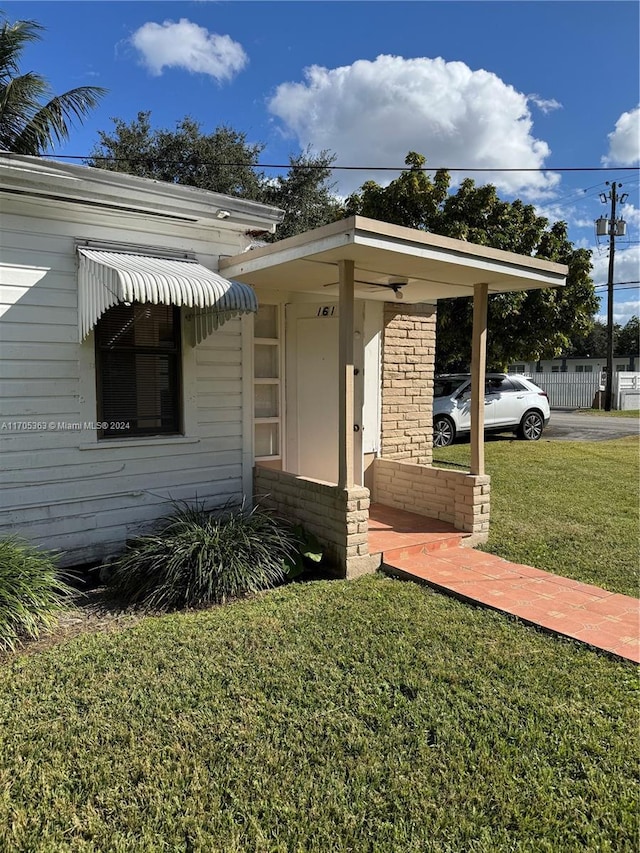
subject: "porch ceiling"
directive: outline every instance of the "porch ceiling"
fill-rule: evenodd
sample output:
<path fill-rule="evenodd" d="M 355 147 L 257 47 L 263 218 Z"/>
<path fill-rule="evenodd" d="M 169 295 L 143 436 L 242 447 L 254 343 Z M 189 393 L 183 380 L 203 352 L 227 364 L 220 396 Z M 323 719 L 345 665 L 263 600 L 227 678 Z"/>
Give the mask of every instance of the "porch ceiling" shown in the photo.
<path fill-rule="evenodd" d="M 353 260 L 355 264 L 355 295 L 359 298 L 386 301 L 394 299 L 392 291 L 375 285 L 388 285 L 401 282 L 404 301 L 411 303 L 431 302 L 444 298 L 472 296 L 475 284 L 486 283 L 490 294 L 565 285 L 568 268 L 564 265 L 360 217 L 352 217 L 259 249 L 220 259 L 219 270 L 225 277 L 238 280 L 259 288 L 319 295 L 336 300 L 338 293 L 338 261 Z"/>

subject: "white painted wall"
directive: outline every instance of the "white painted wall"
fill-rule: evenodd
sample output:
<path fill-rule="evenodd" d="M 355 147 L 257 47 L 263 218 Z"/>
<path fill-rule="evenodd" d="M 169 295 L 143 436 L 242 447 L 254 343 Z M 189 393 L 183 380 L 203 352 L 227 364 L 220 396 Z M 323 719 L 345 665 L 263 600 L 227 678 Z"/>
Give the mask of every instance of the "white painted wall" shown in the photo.
<path fill-rule="evenodd" d="M 0 536 L 14 532 L 36 543 L 62 552 L 62 566 L 98 559 L 122 547 L 125 540 L 171 509 L 169 501 L 199 499 L 212 506 L 240 496 L 250 487 L 252 455 L 250 420 L 251 374 L 243 380 L 243 353 L 251 351 L 251 319 L 230 321 L 194 349 L 183 335 L 184 436 L 99 441 L 92 430 L 38 429 L 37 423 L 78 423 L 96 421 L 95 365 L 93 335 L 78 344 L 76 239 L 90 239 L 194 251 L 200 263 L 217 270 L 218 255 L 238 253 L 245 246 L 242 231 L 218 230 L 132 213 L 112 212 L 16 198 L 4 201 L 0 243 L 0 451 L 2 455 L 0 490 Z M 16 421 L 37 427 L 12 430 L 5 425 Z"/>

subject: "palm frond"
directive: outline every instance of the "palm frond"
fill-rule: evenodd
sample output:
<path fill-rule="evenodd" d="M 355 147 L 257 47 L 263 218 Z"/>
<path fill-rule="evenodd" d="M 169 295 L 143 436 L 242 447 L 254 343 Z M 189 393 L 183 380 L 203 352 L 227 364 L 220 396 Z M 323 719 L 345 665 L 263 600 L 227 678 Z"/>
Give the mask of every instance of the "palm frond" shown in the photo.
<path fill-rule="evenodd" d="M 23 132 L 40 108 L 42 99 L 50 96 L 49 86 L 44 78 L 34 73 L 28 73 L 9 81 L 6 85 L 0 84 L 0 149 L 10 150 L 16 153 L 33 153 L 15 150 L 15 142 Z"/>
<path fill-rule="evenodd" d="M 47 79 L 33 71 L 20 75 L 20 62 L 25 46 L 29 43 L 40 39 L 43 27 L 34 20 L 12 22 L 4 21 L 0 27 L 0 149 L 20 154 L 37 155 L 67 139 L 74 122 L 83 120 L 97 105 L 106 92 L 104 88 L 91 86 L 79 87 L 53 98 Z"/>
<path fill-rule="evenodd" d="M 19 73 L 19 64 L 23 50 L 27 44 L 40 40 L 44 27 L 32 19 L 10 23 L 5 20 L 0 28 L 0 83 Z"/>
<path fill-rule="evenodd" d="M 12 149 L 14 153 L 29 154 L 41 152 L 50 147 L 69 138 L 69 131 L 75 120 L 80 120 L 86 117 L 97 104 L 107 91 L 101 87 L 80 87 L 51 99 L 46 105 L 40 107 L 26 124 L 21 133 L 15 138 Z"/>

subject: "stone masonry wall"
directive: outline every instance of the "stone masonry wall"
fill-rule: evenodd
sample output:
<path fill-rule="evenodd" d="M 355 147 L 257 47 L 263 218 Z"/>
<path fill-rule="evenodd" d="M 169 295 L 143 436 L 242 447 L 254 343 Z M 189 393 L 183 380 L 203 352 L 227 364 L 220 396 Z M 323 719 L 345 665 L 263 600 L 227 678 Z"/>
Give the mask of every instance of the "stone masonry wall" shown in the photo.
<path fill-rule="evenodd" d="M 382 383 L 381 456 L 390 459 L 405 459 L 416 463 L 429 465 L 432 461 L 432 421 L 433 377 L 435 361 L 436 317 L 436 306 L 427 304 L 401 305 L 397 303 L 384 303 L 384 323 L 381 359 Z"/>
<path fill-rule="evenodd" d="M 374 477 L 373 498 L 376 502 L 447 522 L 454 525 L 457 529 L 474 534 L 476 542 L 486 539 L 489 530 L 490 508 L 490 479 L 489 475 L 475 476 L 462 472 L 428 467 L 396 460 L 377 458 L 374 462 Z"/>
<path fill-rule="evenodd" d="M 271 508 L 286 519 L 299 524 L 316 536 L 326 549 L 325 553 L 328 560 L 339 568 L 341 574 L 349 578 L 376 569 L 375 560 L 369 556 L 368 539 L 368 523 L 370 499 L 369 489 L 359 486 L 343 489 L 334 485 L 282 471 L 265 468 L 258 465 L 254 470 L 254 494 L 260 505 Z"/>

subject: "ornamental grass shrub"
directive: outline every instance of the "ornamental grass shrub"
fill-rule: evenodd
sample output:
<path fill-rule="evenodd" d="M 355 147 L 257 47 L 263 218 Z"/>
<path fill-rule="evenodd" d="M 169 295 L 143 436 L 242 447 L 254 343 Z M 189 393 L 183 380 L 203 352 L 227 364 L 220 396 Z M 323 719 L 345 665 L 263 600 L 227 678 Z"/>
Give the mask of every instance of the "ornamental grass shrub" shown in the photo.
<path fill-rule="evenodd" d="M 57 568 L 54 556 L 14 537 L 0 540 L 0 651 L 14 650 L 20 641 L 27 638 L 35 639 L 55 624 L 59 613 L 65 606 L 66 601 L 73 591 L 63 580 Z"/>
<path fill-rule="evenodd" d="M 288 566 L 294 560 L 297 544 L 294 531 L 271 514 L 257 507 L 248 512 L 241 507 L 214 512 L 207 511 L 201 506 L 179 506 L 175 513 L 163 521 L 157 531 L 137 538 L 127 545 L 126 552 L 113 563 L 109 583 L 115 591 L 130 603 L 154 610 L 164 610 L 221 603 L 236 597 L 274 587 L 285 580 Z"/>

